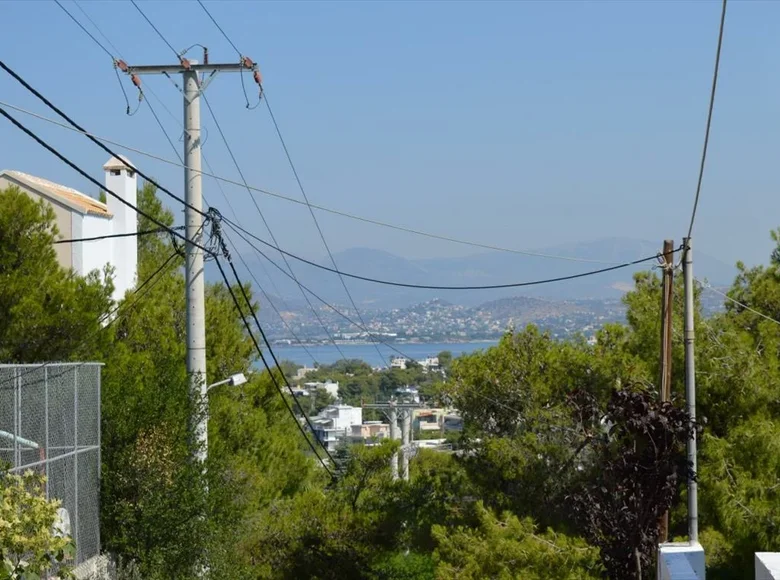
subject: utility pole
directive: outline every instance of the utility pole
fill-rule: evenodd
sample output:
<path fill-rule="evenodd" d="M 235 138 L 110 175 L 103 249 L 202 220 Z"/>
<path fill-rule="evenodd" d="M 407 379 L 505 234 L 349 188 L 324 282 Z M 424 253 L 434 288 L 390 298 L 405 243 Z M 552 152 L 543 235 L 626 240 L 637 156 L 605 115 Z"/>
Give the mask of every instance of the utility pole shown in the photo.
<path fill-rule="evenodd" d="M 363 404 L 361 408 L 378 409 L 383 411 L 389 422 L 390 440 L 402 439 L 402 451 L 401 474 L 405 481 L 409 479 L 408 461 L 411 454 L 411 417 L 412 409 L 421 407 L 420 403 L 399 403 L 393 400 L 383 403 Z M 399 478 L 399 452 L 397 451 L 391 456 L 391 473 L 394 481 Z M 399 411 L 401 414 L 401 432 L 399 435 Z"/>
<path fill-rule="evenodd" d="M 684 329 L 686 402 L 690 419 L 695 426 L 696 417 L 695 388 L 694 329 L 694 289 L 691 238 L 683 238 L 683 267 L 685 298 L 685 318 Z M 697 484 L 695 477 L 697 470 L 697 437 L 694 429 L 687 443 L 687 456 L 693 476 L 688 477 L 688 515 L 689 543 L 698 542 L 698 515 Z"/>
<path fill-rule="evenodd" d="M 661 345 L 660 364 L 659 397 L 661 402 L 671 401 L 672 357 L 672 334 L 673 312 L 673 282 L 674 272 L 673 255 L 674 251 L 673 240 L 665 240 L 663 247 L 663 267 L 661 310 Z M 668 539 L 669 514 L 667 510 L 661 517 L 659 521 L 659 542 L 664 544 Z"/>
<path fill-rule="evenodd" d="M 402 412 L 402 451 L 401 478 L 405 481 L 409 481 L 409 462 L 411 451 L 410 431 L 411 425 L 411 409 L 404 409 Z"/>
<path fill-rule="evenodd" d="M 390 401 L 388 414 L 390 434 L 391 440 L 395 440 L 399 437 L 397 433 L 398 427 L 398 422 L 397 411 L 394 403 Z M 398 452 L 394 452 L 391 458 L 391 474 L 394 481 L 398 479 Z"/>
<path fill-rule="evenodd" d="M 115 62 L 118 68 L 131 76 L 132 81 L 140 90 L 141 84 L 138 76 L 148 74 L 181 75 L 183 81 L 184 149 L 185 220 L 186 238 L 185 250 L 187 371 L 190 378 L 191 397 L 206 404 L 206 410 L 195 429 L 199 447 L 197 458 L 205 462 L 208 446 L 207 427 L 207 402 L 204 274 L 203 233 L 202 197 L 200 97 L 214 77 L 220 72 L 254 72 L 254 80 L 260 86 L 260 77 L 256 66 L 248 57 L 242 57 L 240 63 L 224 64 L 208 64 L 208 54 L 204 49 L 204 65 L 180 56 L 180 64 L 131 66 L 121 61 Z"/>

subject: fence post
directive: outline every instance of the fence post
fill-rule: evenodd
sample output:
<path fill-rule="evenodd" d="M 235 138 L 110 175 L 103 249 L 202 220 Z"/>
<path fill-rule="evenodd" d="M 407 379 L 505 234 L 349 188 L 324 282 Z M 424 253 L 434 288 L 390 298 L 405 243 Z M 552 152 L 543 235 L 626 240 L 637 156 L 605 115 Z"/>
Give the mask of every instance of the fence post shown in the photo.
<path fill-rule="evenodd" d="M 74 424 L 74 500 L 74 517 L 72 529 L 73 537 L 76 547 L 76 561 L 79 561 L 78 555 L 80 551 L 80 546 L 78 537 L 79 533 L 79 495 L 78 462 L 79 458 L 78 447 L 78 366 L 73 367 L 74 377 L 74 414 L 73 418 Z"/>
<path fill-rule="evenodd" d="M 45 487 L 47 500 L 50 500 L 50 474 L 48 458 L 49 460 L 49 397 L 48 374 L 48 367 L 44 367 L 44 407 L 45 423 L 44 427 L 45 431 L 45 442 L 44 459 L 46 460 L 44 467 L 46 478 Z"/>

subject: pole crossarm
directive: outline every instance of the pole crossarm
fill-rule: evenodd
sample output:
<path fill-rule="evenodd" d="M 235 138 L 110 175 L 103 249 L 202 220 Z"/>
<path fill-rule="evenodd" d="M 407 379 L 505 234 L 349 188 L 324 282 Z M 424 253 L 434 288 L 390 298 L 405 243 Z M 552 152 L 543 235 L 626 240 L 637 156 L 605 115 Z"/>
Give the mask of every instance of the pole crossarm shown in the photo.
<path fill-rule="evenodd" d="M 139 66 L 127 65 L 127 73 L 140 75 L 149 74 L 182 74 L 189 71 L 198 72 L 239 72 L 254 71 L 258 70 L 256 64 L 249 66 L 244 63 L 226 63 L 222 64 L 216 63 L 213 64 L 192 64 L 186 69 L 182 64 L 164 65 L 141 65 Z"/>

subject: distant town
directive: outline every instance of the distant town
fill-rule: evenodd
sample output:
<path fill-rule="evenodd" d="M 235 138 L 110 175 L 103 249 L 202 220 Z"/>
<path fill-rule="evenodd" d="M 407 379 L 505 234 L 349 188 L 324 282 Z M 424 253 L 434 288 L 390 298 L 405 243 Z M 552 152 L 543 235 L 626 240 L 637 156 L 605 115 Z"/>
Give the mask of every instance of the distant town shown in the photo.
<path fill-rule="evenodd" d="M 520 328 L 533 323 L 554 337 L 563 340 L 579 336 L 592 341 L 597 331 L 608 323 L 625 322 L 626 307 L 620 299 L 550 301 L 522 296 L 491 301 L 475 307 L 467 307 L 436 299 L 405 308 L 382 310 L 362 310 L 361 315 L 369 332 L 356 332 L 356 328 L 324 306 L 316 312 L 338 344 L 363 344 L 371 342 L 373 337 L 391 343 L 457 343 L 498 340 L 509 328 Z M 283 310 L 277 306 L 286 324 L 269 307 L 263 310 L 261 317 L 274 344 L 294 346 L 298 344 L 291 331 L 308 346 L 333 344 L 310 309 Z M 720 308 L 720 303 L 703 294 L 702 298 L 704 313 L 711 314 Z M 338 310 L 351 317 L 357 316 L 347 306 L 340 306 Z"/>

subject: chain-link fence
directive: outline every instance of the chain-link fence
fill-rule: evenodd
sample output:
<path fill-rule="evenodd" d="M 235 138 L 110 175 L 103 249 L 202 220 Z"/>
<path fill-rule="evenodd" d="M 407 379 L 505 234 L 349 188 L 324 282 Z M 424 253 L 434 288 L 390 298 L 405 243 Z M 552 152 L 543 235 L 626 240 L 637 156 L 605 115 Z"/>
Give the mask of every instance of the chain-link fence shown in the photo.
<path fill-rule="evenodd" d="M 76 565 L 100 553 L 99 521 L 100 425 L 100 387 L 101 365 L 97 363 L 58 363 L 42 365 L 0 365 L 0 463 L 10 464 L 12 472 L 21 472 L 31 469 L 46 475 L 46 497 L 60 499 L 62 503 L 58 525 L 71 535 L 76 545 Z"/>

